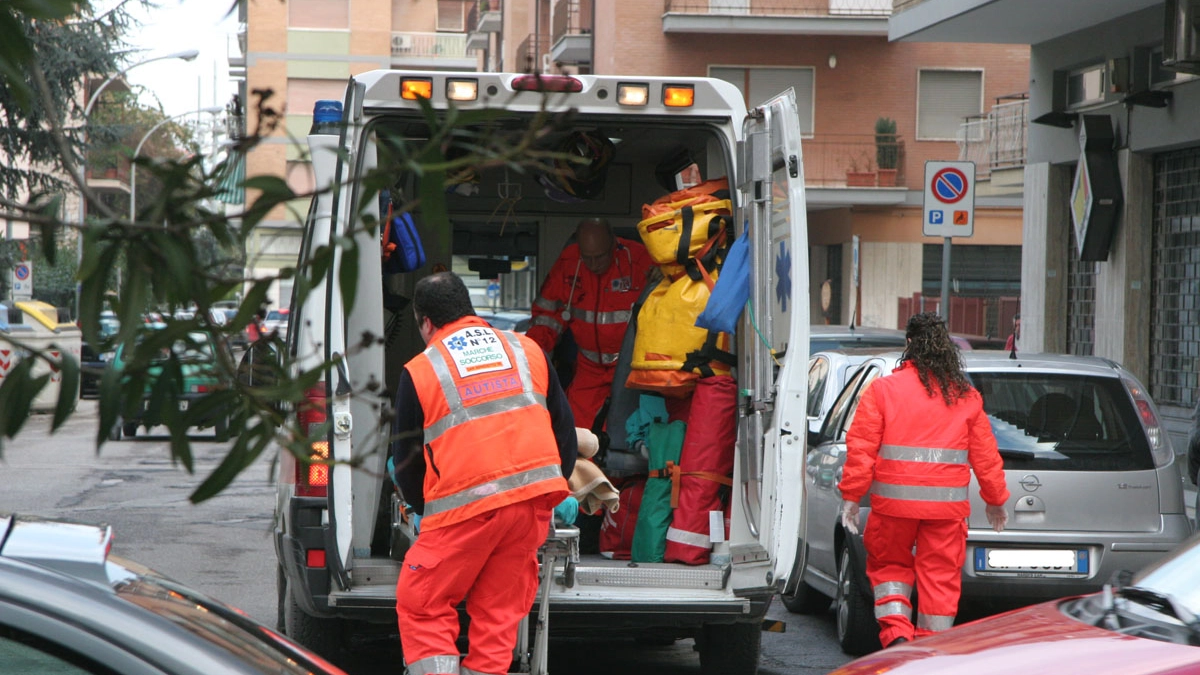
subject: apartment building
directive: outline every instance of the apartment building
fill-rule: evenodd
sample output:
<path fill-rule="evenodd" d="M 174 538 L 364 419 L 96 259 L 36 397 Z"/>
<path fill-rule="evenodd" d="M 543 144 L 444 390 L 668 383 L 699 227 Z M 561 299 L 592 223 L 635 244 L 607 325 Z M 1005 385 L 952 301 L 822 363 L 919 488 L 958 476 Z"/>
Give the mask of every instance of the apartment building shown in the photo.
<path fill-rule="evenodd" d="M 814 292 L 813 316 L 834 323 L 898 327 L 913 309 L 933 309 L 940 293 L 943 238 L 923 236 L 924 167 L 927 160 L 976 160 L 975 234 L 951 242 L 952 325 L 959 332 L 1005 336 L 1020 295 L 1025 96 L 1029 70 L 1027 45 L 939 44 L 888 41 L 892 0 L 436 0 L 242 0 L 246 24 L 246 91 L 273 89 L 272 107 L 285 110 L 284 123 L 248 160 L 247 173 L 283 175 L 296 190 L 312 187 L 301 141 L 308 129 L 313 100 L 341 97 L 346 76 L 372 68 L 409 68 L 709 76 L 727 79 L 743 90 L 748 107 L 789 86 L 796 90 L 805 137 L 804 162 L 810 221 L 812 288 L 828 287 L 828 308 Z M 297 214 L 279 210 L 261 228 L 251 245 L 257 270 L 270 272 L 294 261 Z M 255 126 L 254 95 L 249 94 L 249 129 Z M 895 131 L 885 125 L 875 134 L 880 119 L 892 120 Z"/>

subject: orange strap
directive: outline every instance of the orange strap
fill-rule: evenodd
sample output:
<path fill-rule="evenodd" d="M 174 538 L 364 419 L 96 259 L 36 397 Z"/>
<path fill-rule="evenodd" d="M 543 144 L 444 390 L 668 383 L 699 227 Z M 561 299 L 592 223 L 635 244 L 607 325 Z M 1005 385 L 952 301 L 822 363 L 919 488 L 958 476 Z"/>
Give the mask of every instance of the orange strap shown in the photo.
<path fill-rule="evenodd" d="M 387 218 L 383 224 L 382 243 L 382 259 L 385 263 L 391 256 L 397 245 L 390 241 L 391 223 L 393 215 L 393 204 L 388 203 Z"/>
<path fill-rule="evenodd" d="M 678 507 L 681 478 L 686 475 L 712 481 L 727 486 L 732 486 L 732 481 L 730 477 L 720 474 L 704 471 L 697 471 L 683 472 L 680 466 L 669 460 L 664 469 L 649 470 L 648 475 L 652 478 L 669 478 L 672 483 L 670 505 L 673 509 Z"/>

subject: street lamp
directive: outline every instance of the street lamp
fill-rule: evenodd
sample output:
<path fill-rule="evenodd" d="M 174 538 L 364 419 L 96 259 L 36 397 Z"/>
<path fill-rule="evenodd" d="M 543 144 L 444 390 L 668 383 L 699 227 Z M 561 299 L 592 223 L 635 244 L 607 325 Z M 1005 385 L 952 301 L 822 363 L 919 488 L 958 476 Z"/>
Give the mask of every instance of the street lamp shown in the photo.
<path fill-rule="evenodd" d="M 199 50 L 191 49 L 144 59 L 127 66 L 102 82 L 89 98 L 82 113 L 81 136 L 85 157 L 78 170 L 77 178 L 81 187 L 78 211 L 78 218 L 80 230 L 77 235 L 77 266 L 82 266 L 83 250 L 83 237 L 82 230 L 86 216 L 86 174 L 87 130 L 90 114 L 104 89 L 134 68 L 156 61 L 170 59 L 180 59 L 186 61 L 193 61 L 199 56 Z M 75 294 L 75 317 L 78 321 L 80 311 L 81 283 L 77 282 Z"/>
<path fill-rule="evenodd" d="M 132 225 L 136 218 L 137 168 L 137 159 L 143 146 L 154 132 L 166 124 L 179 118 L 198 113 L 207 113 L 215 115 L 224 111 L 224 107 L 215 106 L 184 112 L 161 120 L 153 126 L 146 132 L 137 145 L 131 158 L 130 186 L 131 190 L 130 197 L 129 220 Z"/>

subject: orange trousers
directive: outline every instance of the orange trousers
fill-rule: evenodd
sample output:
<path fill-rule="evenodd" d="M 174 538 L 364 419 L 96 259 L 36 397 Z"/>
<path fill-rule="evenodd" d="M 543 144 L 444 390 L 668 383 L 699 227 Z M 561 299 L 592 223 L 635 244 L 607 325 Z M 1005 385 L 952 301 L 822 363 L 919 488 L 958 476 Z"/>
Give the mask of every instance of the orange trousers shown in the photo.
<path fill-rule="evenodd" d="M 457 675 L 461 672 L 496 675 L 509 673 L 520 620 L 527 615 L 536 597 L 538 582 L 537 551 L 547 537 L 552 512 L 540 497 L 499 508 L 457 524 L 421 532 L 405 557 L 397 584 L 397 614 L 403 653 L 410 675 Z M 459 633 L 458 605 L 465 598 L 470 622 L 468 634 L 469 650 L 460 667 L 457 640 Z"/>
<path fill-rule="evenodd" d="M 867 554 L 866 572 L 874 593 L 876 618 L 880 626 L 880 642 L 885 647 L 900 636 L 909 640 L 952 628 L 957 612 L 961 589 L 961 576 L 965 555 L 967 524 L 965 519 L 927 520 L 888 516 L 871 511 L 864 533 L 864 543 Z M 911 598 L 914 581 L 916 585 L 919 611 L 913 626 Z"/>
<path fill-rule="evenodd" d="M 573 377 L 565 392 L 575 420 L 575 426 L 591 429 L 597 414 L 611 391 L 615 371 L 615 367 L 607 367 L 599 365 L 580 355 L 576 358 L 576 369 Z"/>

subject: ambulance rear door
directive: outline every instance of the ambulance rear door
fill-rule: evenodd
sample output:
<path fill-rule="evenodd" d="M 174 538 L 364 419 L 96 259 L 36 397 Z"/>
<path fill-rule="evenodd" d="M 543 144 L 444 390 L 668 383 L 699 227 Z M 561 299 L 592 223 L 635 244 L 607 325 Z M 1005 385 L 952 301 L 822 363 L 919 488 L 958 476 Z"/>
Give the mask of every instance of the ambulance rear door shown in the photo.
<path fill-rule="evenodd" d="M 739 431 L 746 452 L 741 453 L 740 484 L 735 486 L 759 542 L 773 561 L 772 583 L 784 584 L 794 569 L 802 569 L 803 461 L 806 437 L 806 377 L 809 324 L 807 226 L 800 125 L 794 91 L 790 89 L 749 111 L 744 123 L 738 182 L 745 226 L 749 231 L 752 263 L 751 310 L 743 313 L 739 351 L 744 390 L 749 397 Z"/>

